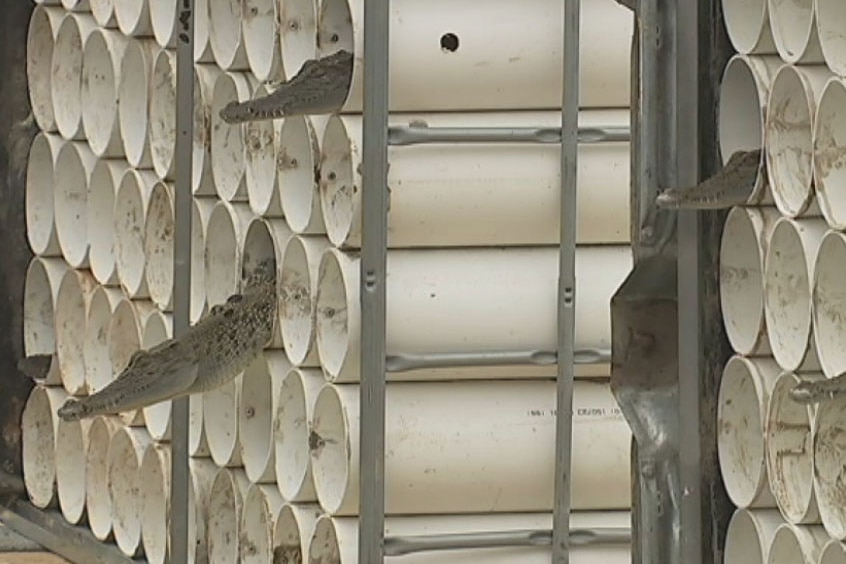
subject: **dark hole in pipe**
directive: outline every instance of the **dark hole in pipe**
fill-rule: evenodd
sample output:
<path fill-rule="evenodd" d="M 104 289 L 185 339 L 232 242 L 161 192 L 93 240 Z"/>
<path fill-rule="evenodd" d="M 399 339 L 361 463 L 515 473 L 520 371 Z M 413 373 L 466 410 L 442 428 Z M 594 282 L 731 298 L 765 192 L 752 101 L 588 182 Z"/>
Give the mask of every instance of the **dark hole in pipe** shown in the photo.
<path fill-rule="evenodd" d="M 441 36 L 440 41 L 440 45 L 442 50 L 446 52 L 454 52 L 458 49 L 459 45 L 459 41 L 458 36 L 453 33 L 446 33 Z"/>

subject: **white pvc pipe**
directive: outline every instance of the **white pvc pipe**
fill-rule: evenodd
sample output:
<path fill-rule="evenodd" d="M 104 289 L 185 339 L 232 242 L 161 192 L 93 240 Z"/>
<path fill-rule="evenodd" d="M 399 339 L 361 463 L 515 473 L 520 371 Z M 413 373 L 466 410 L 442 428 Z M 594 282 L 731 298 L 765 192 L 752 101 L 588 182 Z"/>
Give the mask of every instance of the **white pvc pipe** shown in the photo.
<path fill-rule="evenodd" d="M 318 189 L 321 165 L 319 140 L 323 133 L 322 128 L 319 135 L 312 118 L 308 116 L 291 116 L 283 120 L 276 141 L 276 165 L 280 207 L 294 233 L 325 234 L 325 228 Z"/>
<path fill-rule="evenodd" d="M 152 31 L 154 37 L 160 47 L 174 49 L 176 46 L 176 40 L 179 32 L 178 25 L 179 22 L 177 8 L 179 4 L 177 0 L 160 0 L 155 2 L 150 2 L 149 9 Z"/>
<path fill-rule="evenodd" d="M 114 4 L 115 0 L 88 0 L 92 15 L 101 28 L 117 28 L 117 20 L 114 13 Z"/>
<path fill-rule="evenodd" d="M 218 472 L 217 466 L 210 460 L 191 458 L 188 463 L 191 474 L 191 481 L 189 487 L 189 510 L 188 539 L 189 553 L 188 560 L 189 564 L 205 564 L 209 563 L 208 532 L 208 522 L 210 517 L 209 508 L 211 501 L 210 495 L 213 482 Z"/>
<path fill-rule="evenodd" d="M 25 209 L 28 240 L 33 253 L 43 256 L 62 256 L 55 227 L 54 194 L 55 166 L 61 148 L 66 142 L 58 135 L 39 133 L 33 140 L 28 158 L 25 194 Z"/>
<path fill-rule="evenodd" d="M 542 511 L 551 509 L 554 479 L 555 383 L 547 381 L 514 381 L 510 382 L 394 383 L 387 387 L 386 446 L 386 513 L 394 514 Z M 573 510 L 630 508 L 629 457 L 631 434 L 606 383 L 578 382 L 575 388 L 573 433 L 572 504 Z M 318 395 L 314 408 L 310 442 L 315 490 L 321 506 L 332 515 L 355 515 L 359 506 L 359 385 L 326 385 Z M 467 411 L 472 408 L 474 424 L 468 424 Z"/>
<path fill-rule="evenodd" d="M 144 227 L 143 246 L 144 244 L 145 278 L 150 298 L 162 311 L 171 311 L 173 304 L 173 259 L 175 222 L 174 217 L 173 186 L 167 183 L 161 182 L 155 184 L 150 195 L 150 201 Z"/>
<path fill-rule="evenodd" d="M 56 478 L 58 498 L 60 509 L 67 522 L 74 524 L 79 524 L 83 517 L 85 511 L 86 493 L 86 456 L 88 445 L 89 428 L 91 424 L 91 420 L 84 420 L 69 422 L 59 420 L 56 430 Z"/>
<path fill-rule="evenodd" d="M 846 229 L 846 197 L 840 187 L 846 179 L 846 175 L 840 164 L 842 157 L 842 147 L 846 140 L 846 114 L 842 110 L 846 102 L 846 81 L 839 78 L 831 78 L 826 84 L 820 97 L 815 118 L 813 149 L 814 181 L 818 200 L 826 221 L 832 228 L 840 230 Z"/>
<path fill-rule="evenodd" d="M 294 562 L 309 563 L 308 547 L 318 518 L 322 515 L 322 511 L 318 504 L 286 503 L 281 508 L 277 517 L 273 533 L 273 552 L 274 562 Z"/>
<path fill-rule="evenodd" d="M 318 58 L 317 40 L 317 20 L 318 4 L 317 0 L 288 0 L 277 5 L 280 34 L 280 46 L 282 66 L 286 76 L 293 77 L 300 69 L 306 60 Z"/>
<path fill-rule="evenodd" d="M 771 491 L 783 516 L 787 521 L 798 524 L 819 523 L 819 514 L 812 482 L 814 459 L 811 434 L 814 421 L 816 408 L 793 401 L 789 396 L 789 391 L 797 384 L 803 381 L 823 379 L 822 373 L 809 373 L 799 376 L 790 372 L 783 372 L 778 378 L 772 390 L 768 407 L 765 428 L 767 471 Z"/>
<path fill-rule="evenodd" d="M 211 457 L 219 467 L 235 467 L 242 466 L 243 459 L 239 442 L 239 425 L 238 410 L 243 380 L 243 371 L 233 380 L 219 387 L 205 393 L 203 403 L 203 423 L 206 437 Z"/>
<path fill-rule="evenodd" d="M 116 195 L 121 182 L 128 169 L 127 162 L 115 159 L 98 159 L 91 174 L 88 189 L 87 228 L 89 248 L 88 255 L 91 272 L 97 281 L 104 285 L 115 286 L 119 284 L 114 253 L 114 223 L 108 219 L 113 216 Z"/>
<path fill-rule="evenodd" d="M 824 59 L 828 67 L 835 73 L 840 76 L 846 75 L 846 39 L 842 36 L 841 31 L 846 24 L 846 6 L 837 0 L 816 0 L 814 6 L 816 13 L 816 22 L 819 42 Z"/>
<path fill-rule="evenodd" d="M 421 4 L 397 4 L 391 11 L 391 33 L 390 73 L 391 111 L 421 111 L 555 108 L 561 105 L 562 75 L 562 23 L 560 6 L 543 0 L 485 3 L 485 25 L 479 25 L 479 6 L 474 4 L 457 5 L 449 0 Z M 582 69 L 579 97 L 581 107 L 629 107 L 629 74 L 633 18 L 628 9 L 612 0 L 598 0 L 585 4 L 581 10 L 580 64 Z M 347 111 L 361 111 L 363 69 L 363 0 L 323 0 L 318 25 L 318 42 L 323 56 L 343 48 L 356 54 L 351 92 L 344 107 Z M 529 41 L 520 30 L 532 30 Z"/>
<path fill-rule="evenodd" d="M 103 541 L 112 540 L 112 507 L 111 494 L 108 485 L 108 451 L 112 436 L 122 427 L 120 419 L 112 416 L 97 416 L 92 421 L 88 431 L 88 447 L 85 458 L 85 466 L 86 486 L 85 493 L 86 515 L 89 528 L 96 539 Z"/>
<path fill-rule="evenodd" d="M 158 441 L 169 441 L 171 437 L 171 401 L 168 400 L 143 408 L 145 426 L 152 437 Z M 142 348 L 148 350 L 154 346 L 172 337 L 172 318 L 170 314 L 166 314 L 156 310 L 146 318 L 142 335 Z"/>
<path fill-rule="evenodd" d="M 114 249 L 117 272 L 122 287 L 130 298 L 147 298 L 149 293 L 145 277 L 144 229 L 153 187 L 157 182 L 154 174 L 150 171 L 141 171 L 129 168 L 121 180 L 117 193 L 112 220 L 114 224 Z M 102 219 L 108 222 L 108 217 Z"/>
<path fill-rule="evenodd" d="M 748 356 L 766 356 L 771 355 L 764 312 L 764 261 L 773 227 L 780 216 L 776 209 L 769 207 L 755 207 L 735 206 L 729 213 L 725 222 L 721 241 L 719 275 L 721 308 L 724 324 L 729 341 L 735 351 Z"/>
<path fill-rule="evenodd" d="M 767 407 L 772 389 L 780 372 L 778 365 L 770 358 L 749 359 L 735 354 L 727 363 L 721 380 L 717 408 L 717 447 L 722 478 L 729 497 L 736 506 L 743 508 L 767 508 L 776 506 L 767 477 L 764 435 L 767 413 Z"/>
<path fill-rule="evenodd" d="M 189 454 L 193 457 L 209 457 L 210 453 L 205 432 L 203 418 L 203 407 L 205 394 L 192 394 L 189 399 Z"/>
<path fill-rule="evenodd" d="M 126 35 L 137 37 L 147 37 L 152 36 L 153 31 L 150 16 L 150 3 L 146 0 L 114 0 L 114 10 L 119 29 Z M 155 0 L 159 2 L 162 0 Z"/>
<path fill-rule="evenodd" d="M 434 145 L 414 148 L 400 147 L 389 150 L 390 165 L 387 182 L 391 190 L 388 245 L 393 248 L 415 247 L 525 245 L 555 244 L 560 240 L 560 147 L 553 145 L 542 147 L 523 144 Z M 579 190 L 577 243 L 582 244 L 629 243 L 629 143 L 601 143 L 579 146 Z M 362 215 L 361 199 L 362 131 L 361 116 L 335 116 L 330 117 L 322 138 L 320 200 L 327 235 L 336 246 L 360 247 Z M 539 125 L 554 127 L 560 124 L 560 112 L 502 113 L 493 115 L 478 112 L 474 114 L 431 114 L 395 117 L 391 123 L 406 125 L 422 122 L 432 127 L 483 126 L 524 127 Z M 580 112 L 579 123 L 586 126 L 627 126 L 629 120 L 628 111 L 601 111 Z"/>
<path fill-rule="evenodd" d="M 283 252 L 292 236 L 292 233 L 284 219 L 276 218 L 270 218 L 254 217 L 250 222 L 244 237 L 242 255 L 242 271 L 245 275 L 255 269 L 260 261 L 267 258 L 274 258 L 278 275 L 280 270 Z M 272 342 L 267 346 L 271 348 L 282 349 L 283 345 L 279 318 L 278 314 L 274 322 Z"/>
<path fill-rule="evenodd" d="M 207 305 L 205 279 L 205 244 L 210 216 L 215 204 L 216 200 L 209 198 L 194 198 L 192 209 L 192 235 L 191 258 L 191 270 L 192 292 L 190 310 L 190 317 L 191 323 L 196 323 L 207 310 Z"/>
<path fill-rule="evenodd" d="M 828 540 L 827 535 L 821 526 L 798 526 L 788 523 L 784 523 L 778 527 L 772 541 L 769 554 L 768 564 L 817 564 L 823 547 Z"/>
<path fill-rule="evenodd" d="M 252 483 L 272 483 L 276 481 L 274 426 L 276 420 L 277 402 L 282 380 L 292 367 L 283 350 L 266 350 L 260 359 L 253 363 L 245 370 L 239 400 L 238 416 L 239 438 L 240 447 L 245 473 Z"/>
<path fill-rule="evenodd" d="M 171 507 L 171 456 L 170 445 L 151 443 L 147 447 L 143 455 L 139 473 L 140 520 L 141 538 L 144 550 L 144 556 L 149 564 L 163 564 L 168 560 L 170 544 L 169 540 Z"/>
<path fill-rule="evenodd" d="M 832 400 L 820 403 L 817 410 L 813 435 L 813 457 L 814 465 L 813 484 L 822 523 L 830 536 L 841 541 L 846 539 L 846 508 L 843 503 L 844 487 L 841 476 L 846 458 L 843 448 L 843 439 L 846 428 L 846 419 L 844 409 L 846 402 L 841 396 Z"/>
<path fill-rule="evenodd" d="M 766 152 L 768 179 L 776 205 L 783 214 L 791 217 L 820 215 L 820 203 L 815 199 L 812 182 L 813 170 L 813 128 L 817 105 L 823 88 L 831 73 L 823 65 L 803 66 L 783 65 L 774 77 L 771 87 L 765 126 Z"/>
<path fill-rule="evenodd" d="M 197 64 L 194 66 L 195 72 L 195 86 L 198 90 L 195 94 L 194 121 L 192 190 L 195 196 L 217 196 L 217 190 L 214 184 L 212 172 L 211 135 L 214 88 L 222 72 L 215 64 Z"/>
<path fill-rule="evenodd" d="M 68 13 L 63 19 L 56 36 L 51 62 L 50 72 L 51 76 L 50 86 L 53 103 L 54 116 L 58 130 L 65 139 L 85 139 L 81 113 L 81 91 L 83 52 L 84 46 L 89 36 L 98 26 L 90 14 Z"/>
<path fill-rule="evenodd" d="M 509 530 L 548 529 L 552 527 L 552 516 L 547 513 L 486 514 L 447 516 L 443 515 L 404 517 L 389 517 L 386 521 L 386 535 L 413 535 L 488 532 L 496 532 Z M 358 564 L 358 519 L 323 516 L 317 520 L 309 548 L 309 564 Z M 550 562 L 550 548 L 544 546 L 474 549 L 438 552 L 437 556 L 424 552 L 403 556 L 402 560 L 410 564 L 425 564 L 436 562 L 440 564 L 511 564 L 517 562 L 524 564 L 545 564 Z M 581 546 L 571 546 L 569 554 L 571 564 L 628 564 L 631 560 L 631 547 L 626 544 L 593 544 Z M 573 512 L 571 516 L 572 527 L 624 527 L 630 524 L 629 512 Z"/>
<path fill-rule="evenodd" d="M 142 502 L 140 469 L 145 451 L 153 441 L 145 429 L 121 427 L 112 437 L 108 451 L 108 482 L 112 503 L 112 526 L 117 547 L 129 557 L 139 556 L 142 552 L 141 539 L 141 506 Z"/>
<path fill-rule="evenodd" d="M 220 67 L 227 71 L 238 71 L 250 69 L 243 38 L 241 23 L 241 0 L 208 0 L 209 26 L 209 41 L 215 60 Z"/>
<path fill-rule="evenodd" d="M 241 564 L 266 564 L 274 561 L 273 556 L 273 533 L 277 519 L 283 503 L 283 499 L 274 485 L 252 484 L 246 493 L 239 526 L 239 555 Z"/>
<path fill-rule="evenodd" d="M 23 331 L 24 351 L 26 356 L 49 354 L 54 355 L 47 377 L 42 383 L 46 385 L 56 385 L 61 384 L 60 372 L 56 355 L 56 336 L 54 314 L 61 282 L 68 268 L 67 264 L 62 259 L 48 259 L 36 257 L 31 261 L 27 270 L 24 286 L 23 319 Z"/>
<path fill-rule="evenodd" d="M 729 38 L 735 50 L 743 54 L 753 54 L 757 55 L 777 53 L 771 31 L 767 0 L 729 0 L 722 3 L 724 21 Z"/>
<path fill-rule="evenodd" d="M 55 164 L 54 183 L 54 202 L 56 235 L 65 260 L 74 268 L 86 268 L 89 264 L 89 242 L 87 213 L 88 209 L 88 197 L 90 181 L 97 159 L 95 155 L 84 142 L 72 142 L 63 144 L 59 151 Z"/>
<path fill-rule="evenodd" d="M 61 375 L 62 385 L 70 395 L 79 395 L 87 393 L 87 389 L 85 377 L 86 371 L 83 352 L 84 342 L 84 329 L 87 318 L 88 306 L 97 284 L 87 271 L 72 269 L 67 269 L 60 284 L 55 306 L 56 349 Z"/>
<path fill-rule="evenodd" d="M 325 382 L 322 373 L 319 369 L 292 368 L 286 375 L 280 386 L 274 418 L 276 480 L 281 494 L 287 500 L 295 502 L 311 502 L 317 500 L 313 479 L 309 443 L 314 407 L 318 394 Z"/>
<path fill-rule="evenodd" d="M 53 133 L 58 131 L 54 116 L 51 81 L 52 83 L 51 64 L 55 42 L 59 27 L 65 15 L 65 11 L 58 7 L 48 7 L 44 5 L 39 5 L 34 8 L 30 19 L 27 36 L 26 59 L 26 68 L 28 88 L 30 103 L 35 121 L 41 131 Z"/>
<path fill-rule="evenodd" d="M 558 278 L 558 250 L 551 248 L 512 248 L 503 249 L 389 251 L 387 267 L 387 300 L 390 305 L 387 314 L 387 353 L 455 353 L 511 350 L 556 350 L 556 282 Z M 321 364 L 331 381 L 358 381 L 360 349 L 359 260 L 336 249 L 327 249 L 322 258 L 318 281 L 316 329 Z M 628 247 L 618 246 L 578 247 L 576 254 L 577 281 L 575 348 L 610 348 L 610 317 L 597 312 L 607 311 L 609 301 L 631 268 L 631 255 Z M 407 378 L 423 380 L 434 376 L 438 369 L 401 373 Z M 511 376 L 521 372 L 511 366 Z"/>
<path fill-rule="evenodd" d="M 214 56 L 211 47 L 209 33 L 210 35 L 209 8 L 209 0 L 195 0 L 194 7 L 194 59 L 195 63 L 214 63 Z"/>
<path fill-rule="evenodd" d="M 770 86 L 775 73 L 782 63 L 778 57 L 736 55 L 729 60 L 724 70 L 721 82 L 718 112 L 718 128 L 719 146 L 722 160 L 725 164 L 737 150 L 765 149 L 765 123 Z M 752 204 L 767 204 L 773 202 L 766 175 L 761 173 L 765 157 L 762 151 L 761 160 L 755 185 L 747 203 Z"/>
<path fill-rule="evenodd" d="M 830 539 L 824 546 L 820 554 L 818 564 L 846 564 L 846 545 L 834 539 Z"/>
<path fill-rule="evenodd" d="M 244 204 L 231 204 L 220 200 L 212 210 L 209 218 L 205 242 L 204 265 L 204 275 L 206 300 L 209 307 L 225 302 L 231 295 L 239 291 L 242 268 L 242 248 L 246 233 L 253 216 L 248 206 Z"/>
<path fill-rule="evenodd" d="M 268 217 L 282 217 L 282 213 L 277 176 L 277 157 L 275 149 L 277 137 L 282 126 L 280 120 L 260 120 L 245 123 L 243 127 L 244 135 L 245 161 L 245 178 L 247 195 L 252 210 L 258 215 Z M 252 96 L 255 100 L 268 94 L 268 89 L 262 84 L 256 86 Z"/>
<path fill-rule="evenodd" d="M 242 513 L 244 497 L 249 486 L 249 481 L 241 469 L 220 468 L 213 481 L 209 495 L 207 532 L 208 546 L 208 558 L 209 564 L 228 564 L 239 561 L 239 525 Z"/>
<path fill-rule="evenodd" d="M 732 516 L 727 529 L 724 548 L 724 564 L 767 564 L 770 546 L 776 530 L 784 521 L 777 510 L 759 510 L 737 509 Z"/>
<path fill-rule="evenodd" d="M 113 158 L 123 156 L 123 148 L 118 110 L 122 62 L 128 41 L 126 37 L 116 31 L 96 29 L 86 41 L 83 54 L 81 100 L 81 109 L 83 126 L 92 151 L 99 157 Z"/>
<path fill-rule="evenodd" d="M 215 83 L 211 108 L 211 159 L 212 173 L 218 196 L 225 201 L 246 201 L 248 198 L 245 173 L 246 168 L 244 132 L 243 124 L 228 124 L 218 114 L 229 102 L 236 101 L 241 102 L 249 100 L 255 85 L 255 80 L 245 73 L 226 72 L 219 75 Z M 212 2 L 221 1 L 227 2 L 230 0 L 212 0 Z"/>
<path fill-rule="evenodd" d="M 61 4 L 66 10 L 76 12 L 86 12 L 90 11 L 89 0 L 61 0 Z"/>
<path fill-rule="evenodd" d="M 33 388 L 26 402 L 21 418 L 21 435 L 23 479 L 30 500 L 38 509 L 54 506 L 57 500 L 56 481 L 55 440 L 59 419 L 56 412 L 69 395 L 60 387 L 45 387 L 40 385 Z"/>
<path fill-rule="evenodd" d="M 813 330 L 816 349 L 821 369 L 830 379 L 846 371 L 846 351 L 843 350 L 844 320 L 846 313 L 846 292 L 844 292 L 842 276 L 843 269 L 846 264 L 846 236 L 838 231 L 831 230 L 823 237 L 814 269 L 812 293 Z"/>
<path fill-rule="evenodd" d="M 799 219 L 780 218 L 774 227 L 767 252 L 765 275 L 765 311 L 770 347 L 776 360 L 783 369 L 795 371 L 819 371 L 819 361 L 813 336 L 812 319 L 812 284 L 814 268 L 821 241 L 826 230 L 825 222 L 820 219 Z"/>
<path fill-rule="evenodd" d="M 116 306 L 109 324 L 108 335 L 109 356 L 112 366 L 112 379 L 116 378 L 126 367 L 131 356 L 134 352 L 141 348 L 144 327 L 147 318 L 155 310 L 155 306 L 149 300 L 130 300 L 123 297 Z M 143 410 L 132 410 L 120 413 L 120 417 L 126 425 L 137 426 L 144 426 Z"/>
<path fill-rule="evenodd" d="M 280 32 L 277 11 L 279 3 L 275 0 L 242 0 L 241 7 L 241 22 L 244 51 L 251 71 L 259 81 L 274 81 L 285 78 L 283 72 L 280 49 Z"/>
<path fill-rule="evenodd" d="M 119 104 L 117 108 L 118 114 L 118 126 L 122 142 L 122 148 L 127 160 L 133 167 L 147 169 L 153 167 L 149 136 L 151 125 L 149 121 L 152 100 L 153 68 L 159 49 L 158 45 L 153 40 L 129 38 L 120 65 L 118 89 Z"/>
<path fill-rule="evenodd" d="M 814 0 L 768 0 L 768 5 L 772 34 L 776 48 L 782 59 L 791 64 L 801 63 L 806 64 L 824 62 L 817 27 L 817 20 L 814 7 Z"/>
<path fill-rule="evenodd" d="M 115 310 L 122 297 L 122 293 L 117 288 L 108 288 L 98 285 L 93 290 L 89 303 L 83 339 L 83 356 L 85 368 L 85 381 L 88 393 L 92 393 L 103 388 L 114 379 L 113 369 L 109 353 L 109 345 L 108 341 L 110 321 Z"/>

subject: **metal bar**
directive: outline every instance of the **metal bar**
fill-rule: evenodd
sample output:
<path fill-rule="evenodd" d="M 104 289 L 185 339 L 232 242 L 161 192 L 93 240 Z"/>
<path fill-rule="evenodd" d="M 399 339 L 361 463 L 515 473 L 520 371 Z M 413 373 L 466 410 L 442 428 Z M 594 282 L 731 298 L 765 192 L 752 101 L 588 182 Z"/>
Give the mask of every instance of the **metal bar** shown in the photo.
<path fill-rule="evenodd" d="M 457 353 L 397 354 L 387 356 L 386 365 L 387 372 L 403 372 L 429 368 L 444 368 L 490 366 L 531 365 L 551 365 L 557 363 L 558 356 L 555 351 L 532 350 L 532 351 Z M 573 360 L 575 364 L 595 364 L 611 361 L 611 351 L 607 349 L 581 349 L 575 351 Z"/>
<path fill-rule="evenodd" d="M 385 541 L 385 556 L 401 556 L 421 552 L 429 552 L 447 550 L 513 547 L 540 546 L 550 546 L 552 542 L 552 530 L 517 530 L 471 533 L 422 535 L 387 537 Z M 597 544 L 627 544 L 631 542 L 631 528 L 585 528 L 570 530 L 569 537 L 572 546 L 583 546 Z"/>
<path fill-rule="evenodd" d="M 363 143 L 362 243 L 360 267 L 361 334 L 360 437 L 360 514 L 358 548 L 358 561 L 375 564 L 384 563 L 384 531 L 385 509 L 384 475 L 385 435 L 386 309 L 387 210 L 388 206 L 387 172 L 389 85 L 388 77 L 389 45 L 389 0 L 367 0 L 364 4 L 364 30 Z"/>
<path fill-rule="evenodd" d="M 559 277 L 558 288 L 558 355 L 555 472 L 552 560 L 553 564 L 569 564 L 570 534 L 572 422 L 573 410 L 575 320 L 575 271 L 577 208 L 578 153 L 578 119 L 580 84 L 579 78 L 580 30 L 580 0 L 564 0 L 563 13 L 562 77 L 563 81 L 561 122 L 561 184 Z"/>
<path fill-rule="evenodd" d="M 409 126 L 389 126 L 389 144 L 393 146 L 403 146 L 419 144 L 450 143 L 541 143 L 546 144 L 561 143 L 563 129 L 555 127 L 433 127 L 413 125 Z M 630 127 L 607 126 L 605 127 L 581 127 L 577 129 L 579 143 L 587 144 L 617 142 L 628 142 L 630 138 Z"/>
<path fill-rule="evenodd" d="M 68 524 L 61 515 L 54 511 L 43 511 L 22 500 L 10 500 L 0 507 L 0 521 L 19 534 L 36 542 L 47 549 L 73 562 L 91 564 L 132 564 L 140 561 L 129 559 L 115 545 L 100 542 L 87 529 Z"/>
<path fill-rule="evenodd" d="M 176 122 L 174 210 L 175 223 L 173 268 L 174 277 L 173 336 L 177 337 L 184 333 L 190 325 L 192 204 L 192 182 L 194 91 L 194 0 L 180 0 L 178 8 L 179 29 L 177 47 L 176 106 Z M 170 563 L 175 564 L 189 564 L 189 548 L 188 543 L 190 474 L 189 467 L 189 400 L 187 396 L 172 401 L 171 468 Z"/>

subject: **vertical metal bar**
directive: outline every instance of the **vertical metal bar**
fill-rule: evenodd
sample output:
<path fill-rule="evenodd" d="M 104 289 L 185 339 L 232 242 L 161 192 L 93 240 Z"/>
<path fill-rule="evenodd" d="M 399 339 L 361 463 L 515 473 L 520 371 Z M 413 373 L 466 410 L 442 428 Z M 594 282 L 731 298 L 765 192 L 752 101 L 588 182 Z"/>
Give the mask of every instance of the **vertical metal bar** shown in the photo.
<path fill-rule="evenodd" d="M 189 326 L 191 274 L 192 192 L 192 155 L 194 92 L 194 0 L 180 0 L 178 11 L 179 28 L 177 47 L 176 106 L 176 125 L 177 131 L 175 151 L 176 169 L 174 204 L 175 209 L 174 260 L 174 293 L 173 334 L 177 337 L 185 332 Z M 187 564 L 189 560 L 188 531 L 189 483 L 190 479 L 188 457 L 189 399 L 184 397 L 173 401 L 172 411 L 171 504 L 171 554 L 170 563 L 175 564 Z"/>
<path fill-rule="evenodd" d="M 569 564 L 569 532 L 571 497 L 571 462 L 574 366 L 575 297 L 576 205 L 578 170 L 578 123 L 580 88 L 579 73 L 580 33 L 580 0 L 564 0 L 563 15 L 563 81 L 562 104 L 560 242 L 558 304 L 558 346 L 555 495 L 554 504 L 552 558 L 553 564 Z"/>
<path fill-rule="evenodd" d="M 360 270 L 361 329 L 360 442 L 360 522 L 358 546 L 358 562 L 373 564 L 382 564 L 384 560 L 384 509 L 385 391 L 386 357 L 386 304 L 387 214 L 388 206 L 387 173 L 389 82 L 389 0 L 366 0 L 364 6 L 363 160 L 362 239 Z"/>

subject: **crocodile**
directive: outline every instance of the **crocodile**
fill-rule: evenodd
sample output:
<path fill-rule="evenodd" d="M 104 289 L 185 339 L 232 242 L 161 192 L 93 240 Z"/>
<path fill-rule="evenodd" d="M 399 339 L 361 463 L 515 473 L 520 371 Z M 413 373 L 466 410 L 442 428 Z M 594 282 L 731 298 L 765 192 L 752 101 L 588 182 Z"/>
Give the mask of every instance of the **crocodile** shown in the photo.
<path fill-rule="evenodd" d="M 761 148 L 748 151 L 741 150 L 733 153 L 724 167 L 712 176 L 692 187 L 666 189 L 656 197 L 657 207 L 681 209 L 723 209 L 747 203 L 754 189 L 759 174 L 765 174 L 764 170 L 758 170 L 762 167 Z"/>
<path fill-rule="evenodd" d="M 225 303 L 215 305 L 207 315 L 178 337 L 169 339 L 147 350 L 137 350 L 131 357 L 128 364 L 115 380 L 100 390 L 86 397 L 69 399 L 57 411 L 63 421 L 74 421 L 99 415 L 117 413 L 141 408 L 186 395 L 205 392 L 228 383 L 260 355 L 263 349 L 271 342 L 277 313 L 276 266 L 274 259 L 265 259 L 259 262 L 246 281 L 243 292 L 230 296 Z"/>
<path fill-rule="evenodd" d="M 274 119 L 297 115 L 331 114 L 340 110 L 347 98 L 353 74 L 354 58 L 350 51 L 341 50 L 322 58 L 307 60 L 291 80 L 268 86 L 275 89 L 270 94 L 248 101 L 240 102 L 232 101 L 219 111 L 219 115 L 224 121 L 230 124 Z"/>
<path fill-rule="evenodd" d="M 846 395 L 846 374 L 842 374 L 834 378 L 821 380 L 803 381 L 792 388 L 789 392 L 790 397 L 798 403 L 808 405 L 832 400 L 841 396 Z"/>

